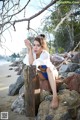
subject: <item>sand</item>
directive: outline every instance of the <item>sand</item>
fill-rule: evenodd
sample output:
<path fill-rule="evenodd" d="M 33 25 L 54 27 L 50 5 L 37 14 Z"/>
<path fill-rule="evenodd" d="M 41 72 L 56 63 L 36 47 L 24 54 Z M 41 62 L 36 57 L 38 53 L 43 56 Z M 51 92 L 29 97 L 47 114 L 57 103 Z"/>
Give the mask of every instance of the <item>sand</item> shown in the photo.
<path fill-rule="evenodd" d="M 19 113 L 15 113 L 12 111 L 11 110 L 11 105 L 14 100 L 18 97 L 18 95 L 14 96 L 8 96 L 8 94 L 9 86 L 14 83 L 15 83 L 19 75 L 18 76 L 16 70 L 15 72 L 16 67 L 11 67 L 10 64 L 9 62 L 9 64 L 5 64 L 1 66 L 0 67 L 0 120 L 1 118 L 1 112 L 8 112 L 8 120 L 32 120 L 30 119 L 34 120 L 31 118 L 29 118 L 24 115 L 19 115 Z M 10 70 L 8 69 L 12 68 L 12 70 Z"/>

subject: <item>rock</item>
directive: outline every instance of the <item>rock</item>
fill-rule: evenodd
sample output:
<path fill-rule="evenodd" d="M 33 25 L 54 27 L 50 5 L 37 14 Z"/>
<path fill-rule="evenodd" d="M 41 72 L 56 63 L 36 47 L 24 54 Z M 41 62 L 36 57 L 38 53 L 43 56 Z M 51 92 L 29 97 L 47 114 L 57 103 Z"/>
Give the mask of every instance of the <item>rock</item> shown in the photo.
<path fill-rule="evenodd" d="M 71 91 L 69 91 L 68 94 L 69 95 L 66 99 L 66 101 L 69 107 L 70 108 L 74 106 L 76 106 L 77 107 L 80 103 L 80 95 L 77 91 L 73 90 Z"/>
<path fill-rule="evenodd" d="M 64 83 L 62 84 L 59 86 L 58 85 L 57 91 L 59 92 L 61 90 L 68 89 L 68 86 Z"/>
<path fill-rule="evenodd" d="M 55 117 L 51 115 L 47 115 L 45 119 L 46 120 L 51 120 Z"/>
<path fill-rule="evenodd" d="M 63 62 L 64 61 L 64 57 L 61 56 L 56 54 L 54 54 L 50 56 L 50 58 L 51 62 L 55 65 L 57 65 Z"/>
<path fill-rule="evenodd" d="M 72 62 L 76 63 L 80 63 L 80 52 L 79 52 L 75 54 L 71 59 Z"/>
<path fill-rule="evenodd" d="M 21 74 L 23 70 L 21 69 L 20 68 L 17 74 L 17 75 L 21 75 Z"/>
<path fill-rule="evenodd" d="M 43 100 L 44 102 L 46 95 L 47 97 L 52 94 L 48 91 L 42 90 L 40 94 L 40 99 L 41 103 Z M 47 99 L 47 98 L 46 97 L 46 99 Z"/>
<path fill-rule="evenodd" d="M 24 102 L 24 95 L 22 93 L 19 97 L 18 95 L 18 98 L 13 102 L 11 106 L 11 110 L 20 114 L 24 114 L 25 113 Z"/>
<path fill-rule="evenodd" d="M 13 70 L 13 68 L 9 68 L 9 70 Z"/>
<path fill-rule="evenodd" d="M 24 83 L 24 79 L 23 76 L 19 76 L 17 79 L 16 83 L 12 84 L 9 86 L 9 90 L 8 95 L 13 96 L 19 93 L 20 88 L 22 87 Z"/>
<path fill-rule="evenodd" d="M 70 71 L 69 70 L 69 69 L 68 65 L 63 64 L 59 69 L 59 73 L 62 73 Z"/>
<path fill-rule="evenodd" d="M 73 75 L 66 78 L 65 78 L 64 82 L 67 84 L 69 89 L 71 90 L 75 90 L 80 93 L 80 74 L 76 74 L 78 73 L 74 74 Z"/>
<path fill-rule="evenodd" d="M 11 75 L 7 75 L 6 77 L 11 77 Z"/>
<path fill-rule="evenodd" d="M 64 63 L 59 69 L 59 73 L 68 72 L 73 72 L 80 67 L 79 66 L 79 65 L 75 63 L 70 63 L 66 65 Z"/>
<path fill-rule="evenodd" d="M 24 85 L 20 88 L 19 93 L 19 95 L 23 93 L 24 93 Z"/>
<path fill-rule="evenodd" d="M 50 108 L 50 104 L 52 97 L 51 99 L 51 95 L 46 95 L 45 99 L 44 100 L 40 103 L 37 116 L 37 120 L 73 120 L 75 117 L 75 120 L 76 120 L 77 117 L 78 119 L 79 120 L 79 116 L 80 118 L 79 113 L 80 99 L 80 95 L 77 91 L 73 90 L 71 91 L 67 89 L 64 90 L 62 90 L 58 93 L 59 101 L 59 107 L 56 109 L 52 109 Z M 46 99 L 47 98 L 49 98 L 50 96 L 50 99 Z"/>
<path fill-rule="evenodd" d="M 77 116 L 77 120 L 80 120 L 80 109 L 78 109 Z"/>
<path fill-rule="evenodd" d="M 67 76 L 68 77 L 69 77 L 75 74 L 75 72 L 69 72 Z"/>
<path fill-rule="evenodd" d="M 70 63 L 68 64 L 69 72 L 73 72 L 80 67 L 79 66 L 79 65 L 75 63 Z"/>
<path fill-rule="evenodd" d="M 15 71 L 19 71 L 20 68 L 18 66 L 15 70 Z"/>
<path fill-rule="evenodd" d="M 71 116 L 70 116 L 69 112 L 67 112 L 61 116 L 60 120 L 72 120 Z"/>
<path fill-rule="evenodd" d="M 15 61 L 9 66 L 15 67 L 21 64 L 23 62 L 19 61 Z"/>
<path fill-rule="evenodd" d="M 80 74 L 80 68 L 79 68 L 75 70 L 75 74 L 76 73 Z"/>
<path fill-rule="evenodd" d="M 45 120 L 46 116 L 48 115 L 49 109 L 50 101 L 49 101 L 43 100 L 45 101 L 42 101 L 39 107 L 38 111 L 37 120 L 42 120 L 40 119 Z"/>
<path fill-rule="evenodd" d="M 65 79 L 67 77 L 69 72 L 61 72 L 63 73 L 59 73 L 62 79 Z"/>

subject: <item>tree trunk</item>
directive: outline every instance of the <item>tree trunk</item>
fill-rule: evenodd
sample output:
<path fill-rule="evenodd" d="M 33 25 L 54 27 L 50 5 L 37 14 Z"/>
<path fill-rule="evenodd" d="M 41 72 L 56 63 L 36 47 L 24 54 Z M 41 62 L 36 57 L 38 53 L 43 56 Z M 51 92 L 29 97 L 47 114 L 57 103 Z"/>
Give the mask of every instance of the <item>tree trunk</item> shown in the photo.
<path fill-rule="evenodd" d="M 33 65 L 29 66 L 26 66 L 24 69 L 24 76 L 25 90 L 25 112 L 27 117 L 35 117 L 35 116 L 37 113 L 40 100 L 40 96 L 39 92 L 34 92 L 39 89 L 39 81 L 36 76 L 36 66 L 31 66 Z"/>

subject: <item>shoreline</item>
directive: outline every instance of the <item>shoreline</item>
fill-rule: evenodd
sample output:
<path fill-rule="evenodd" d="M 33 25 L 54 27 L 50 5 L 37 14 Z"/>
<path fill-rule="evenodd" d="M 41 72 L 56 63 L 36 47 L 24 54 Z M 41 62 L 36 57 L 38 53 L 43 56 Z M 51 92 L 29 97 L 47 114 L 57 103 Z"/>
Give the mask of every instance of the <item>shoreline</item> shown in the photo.
<path fill-rule="evenodd" d="M 15 96 L 11 96 L 8 96 L 8 92 L 9 88 L 10 85 L 15 83 L 18 77 L 18 76 L 14 69 L 16 68 L 11 69 L 13 70 L 8 70 L 10 69 L 10 65 L 11 63 L 8 64 L 6 64 L 0 65 L 0 106 L 2 106 L 4 104 L 6 104 L 7 100 L 11 100 L 11 97 L 13 100 L 13 97 L 15 98 Z M 11 66 L 11 68 L 12 68 L 12 67 Z M 0 107 L 0 108 L 1 108 L 2 107 Z"/>
<path fill-rule="evenodd" d="M 22 119 L 26 120 L 28 118 L 24 115 L 20 115 L 19 113 L 15 113 L 12 111 L 11 110 L 11 105 L 14 101 L 19 95 L 11 96 L 8 95 L 9 85 L 10 87 L 10 85 L 15 83 L 19 75 L 18 76 L 16 70 L 15 72 L 16 67 L 9 66 L 13 63 L 8 63 L 10 64 L 6 64 L 0 65 L 0 118 L 1 116 L 1 112 L 8 112 L 8 114 L 9 120 L 16 120 L 14 119 L 19 120 L 24 120 Z M 11 70 L 9 69 L 12 68 Z"/>

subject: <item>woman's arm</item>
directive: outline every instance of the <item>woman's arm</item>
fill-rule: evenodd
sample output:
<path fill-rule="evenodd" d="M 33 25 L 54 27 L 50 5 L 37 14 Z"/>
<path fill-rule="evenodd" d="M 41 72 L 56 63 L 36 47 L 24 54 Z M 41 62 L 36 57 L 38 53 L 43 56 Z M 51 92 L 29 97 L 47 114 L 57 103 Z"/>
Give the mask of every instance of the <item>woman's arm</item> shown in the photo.
<path fill-rule="evenodd" d="M 32 46 L 29 40 L 25 39 L 27 40 L 24 40 L 25 44 L 28 49 L 29 60 L 29 64 L 32 65 L 34 60 L 32 49 Z"/>

